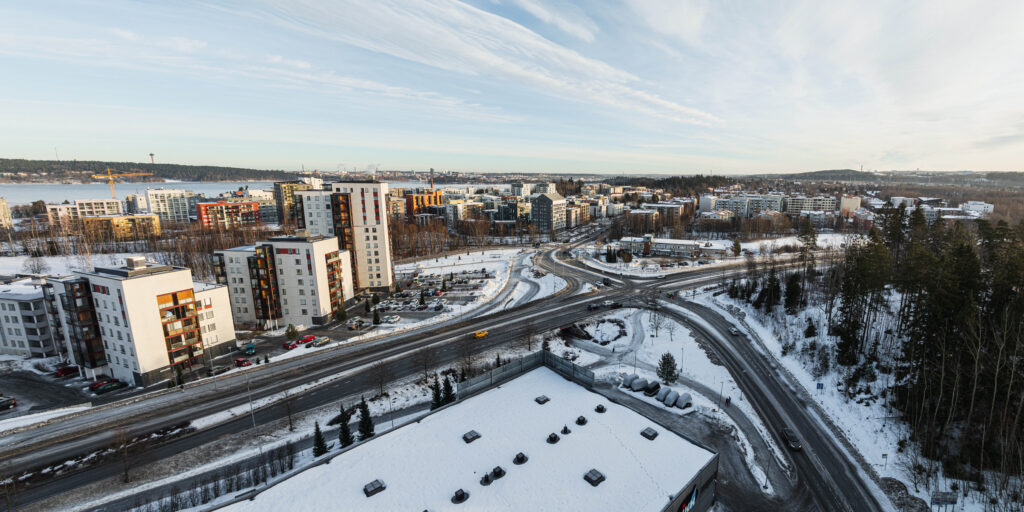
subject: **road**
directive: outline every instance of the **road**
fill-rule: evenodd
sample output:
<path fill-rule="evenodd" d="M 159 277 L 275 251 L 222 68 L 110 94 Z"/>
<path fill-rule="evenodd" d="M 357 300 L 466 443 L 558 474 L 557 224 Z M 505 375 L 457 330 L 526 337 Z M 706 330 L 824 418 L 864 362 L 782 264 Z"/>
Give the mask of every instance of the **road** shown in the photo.
<path fill-rule="evenodd" d="M 620 285 L 603 288 L 591 294 L 575 295 L 583 282 L 599 282 L 603 274 L 557 260 L 550 249 L 538 255 L 536 264 L 567 279 L 570 288 L 565 293 L 506 310 L 499 310 L 450 325 L 432 326 L 386 338 L 323 351 L 188 384 L 184 391 L 164 391 L 18 433 L 0 437 L 0 467 L 29 468 L 60 462 L 72 456 L 108 446 L 112 440 L 110 432 L 121 426 L 133 434 L 148 433 L 165 426 L 197 419 L 247 402 L 246 380 L 249 376 L 253 398 L 266 397 L 300 385 L 343 373 L 342 377 L 297 396 L 291 406 L 297 412 L 359 397 L 377 387 L 370 363 L 383 360 L 391 377 L 399 379 L 424 372 L 416 357 L 417 350 L 428 348 L 436 353 L 436 367 L 454 364 L 469 353 L 476 354 L 522 341 L 527 335 L 560 327 L 601 311 L 589 311 L 586 305 L 612 299 L 639 307 L 647 303 L 652 288 L 663 292 L 713 284 L 740 272 L 744 269 L 698 269 L 653 281 L 636 278 L 619 278 Z M 728 322 L 708 311 L 688 305 L 713 328 L 690 324 L 709 341 L 770 429 L 776 432 L 784 426 L 792 426 L 804 437 L 805 453 L 793 455 L 801 484 L 800 509 L 841 510 L 882 510 L 861 473 L 791 390 L 792 386 L 748 342 L 738 343 L 727 336 Z M 118 473 L 117 464 L 101 464 L 20 490 L 16 496 L 19 504 L 28 504 Z M 252 428 L 251 418 L 240 418 L 176 439 L 146 454 L 147 460 L 156 460 Z M 287 413 L 279 403 L 258 410 L 258 425 L 282 418 Z M 469 341 L 471 332 L 486 328 L 492 334 L 483 340 Z"/>

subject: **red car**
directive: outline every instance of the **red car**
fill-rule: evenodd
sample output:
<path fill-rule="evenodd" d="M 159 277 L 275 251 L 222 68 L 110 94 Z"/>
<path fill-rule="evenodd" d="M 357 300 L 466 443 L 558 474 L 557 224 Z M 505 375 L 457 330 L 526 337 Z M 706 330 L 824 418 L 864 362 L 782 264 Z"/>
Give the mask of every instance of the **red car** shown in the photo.
<path fill-rule="evenodd" d="M 299 339 L 296 343 L 300 345 L 308 343 L 315 340 L 316 337 L 313 335 L 308 335 Z"/>
<path fill-rule="evenodd" d="M 56 370 L 55 375 L 57 377 L 67 377 L 77 375 L 79 374 L 79 368 L 76 366 L 66 366 Z"/>
<path fill-rule="evenodd" d="M 282 348 L 289 350 L 296 348 L 297 348 L 297 344 L 293 342 L 289 342 L 285 341 L 287 342 L 282 343 Z"/>
<path fill-rule="evenodd" d="M 92 383 L 91 383 L 89 387 L 90 391 L 94 391 L 101 386 L 108 383 L 116 381 L 118 379 L 107 378 L 103 378 L 105 379 L 100 379 Z"/>
<path fill-rule="evenodd" d="M 236 358 L 235 361 L 235 366 L 238 367 L 244 367 L 251 366 L 252 364 L 248 359 L 244 358 Z"/>

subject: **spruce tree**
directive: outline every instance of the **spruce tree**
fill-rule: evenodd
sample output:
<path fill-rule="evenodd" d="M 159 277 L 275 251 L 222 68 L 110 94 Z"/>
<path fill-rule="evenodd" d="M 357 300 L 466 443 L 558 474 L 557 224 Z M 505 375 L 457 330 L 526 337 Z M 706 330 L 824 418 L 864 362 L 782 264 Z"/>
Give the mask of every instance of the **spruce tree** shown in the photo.
<path fill-rule="evenodd" d="M 371 309 L 370 301 L 369 300 L 365 300 L 364 303 L 364 308 L 366 313 L 370 313 Z"/>
<path fill-rule="evenodd" d="M 733 240 L 732 250 L 733 254 L 733 255 L 738 257 L 741 254 L 742 250 L 741 244 L 738 238 L 737 238 Z"/>
<path fill-rule="evenodd" d="M 379 296 L 375 293 L 372 296 L 372 301 L 373 305 L 375 305 L 379 304 L 380 300 Z"/>
<path fill-rule="evenodd" d="M 785 309 L 788 314 L 795 315 L 799 309 L 800 301 L 802 295 L 801 291 L 800 278 L 799 274 L 794 272 L 789 275 L 786 284 L 784 300 L 784 305 Z"/>
<path fill-rule="evenodd" d="M 419 297 L 419 304 L 421 305 L 425 305 L 425 291 L 421 289 Z"/>
<path fill-rule="evenodd" d="M 360 440 L 367 440 L 375 435 L 373 422 L 368 405 L 363 397 L 359 406 L 360 417 L 358 425 L 358 436 Z"/>
<path fill-rule="evenodd" d="M 445 376 L 444 381 L 441 393 L 441 404 L 447 404 L 455 402 L 455 395 L 453 386 L 450 380 Z"/>
<path fill-rule="evenodd" d="M 679 372 L 676 366 L 676 362 L 672 354 L 666 351 L 661 357 L 657 370 L 657 374 L 664 384 L 670 384 L 676 381 L 679 376 Z"/>
<path fill-rule="evenodd" d="M 313 445 L 313 453 L 314 457 L 318 457 L 323 455 L 327 453 L 328 449 L 322 432 L 319 426 L 318 422 L 315 422 L 314 438 Z"/>
<path fill-rule="evenodd" d="M 442 393 L 440 385 L 436 377 L 431 385 L 432 399 L 430 408 L 433 410 L 443 405 L 442 397 Z"/>
<path fill-rule="evenodd" d="M 817 336 L 817 329 L 815 324 L 809 317 L 807 320 L 807 325 L 804 331 L 805 338 L 812 338 Z"/>
<path fill-rule="evenodd" d="M 373 325 L 377 325 L 381 324 L 381 321 L 379 313 L 376 309 L 374 309 L 373 314 Z"/>
<path fill-rule="evenodd" d="M 351 418 L 351 413 L 343 408 L 341 415 L 341 423 L 339 433 L 339 439 L 340 447 L 344 448 L 354 443 L 354 439 L 349 425 Z"/>
<path fill-rule="evenodd" d="M 548 341 L 548 340 L 545 339 L 542 344 L 542 350 L 546 351 L 550 351 L 550 345 Z"/>
<path fill-rule="evenodd" d="M 295 340 L 298 336 L 298 332 L 296 328 L 293 324 L 288 324 L 285 333 L 286 338 L 290 341 Z"/>

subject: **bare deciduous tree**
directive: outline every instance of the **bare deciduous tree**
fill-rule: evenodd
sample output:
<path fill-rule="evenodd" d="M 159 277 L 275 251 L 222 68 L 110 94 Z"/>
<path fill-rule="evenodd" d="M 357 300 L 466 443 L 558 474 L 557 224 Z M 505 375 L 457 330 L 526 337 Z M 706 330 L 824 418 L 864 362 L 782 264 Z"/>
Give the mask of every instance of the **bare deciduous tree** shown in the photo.
<path fill-rule="evenodd" d="M 392 373 L 385 363 L 381 361 L 377 361 L 371 368 L 371 374 L 373 379 L 377 384 L 379 388 L 379 394 L 383 396 L 385 387 L 392 377 Z"/>
<path fill-rule="evenodd" d="M 415 352 L 413 356 L 414 364 L 423 371 L 423 380 L 428 380 L 430 376 L 430 370 L 436 365 L 437 359 L 436 350 L 432 347 L 425 347 Z"/>

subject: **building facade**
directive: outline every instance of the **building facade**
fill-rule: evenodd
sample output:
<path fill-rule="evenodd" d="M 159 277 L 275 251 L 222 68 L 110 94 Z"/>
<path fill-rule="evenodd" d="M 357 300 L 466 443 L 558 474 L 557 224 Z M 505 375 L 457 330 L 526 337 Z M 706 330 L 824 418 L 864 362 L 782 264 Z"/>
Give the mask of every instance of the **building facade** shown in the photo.
<path fill-rule="evenodd" d="M 41 278 L 20 278 L 6 284 L 0 284 L 0 353 L 28 357 L 51 357 L 61 354 L 63 340 L 58 338 L 50 324 L 51 318 L 44 295 L 45 280 Z"/>
<path fill-rule="evenodd" d="M 95 199 L 93 200 L 77 200 L 72 204 L 47 204 L 47 211 L 48 221 L 51 223 L 60 223 L 70 221 L 76 221 L 86 217 L 99 216 L 121 215 L 123 212 L 122 204 L 119 200 L 113 199 Z"/>
<path fill-rule="evenodd" d="M 211 358 L 234 349 L 234 328 L 231 310 L 227 306 L 228 291 L 225 286 L 193 282 L 190 269 L 148 262 L 142 257 L 131 257 L 122 267 L 98 268 L 90 272 L 75 271 L 73 275 L 55 278 L 50 292 L 57 307 L 68 355 L 89 378 L 105 375 L 139 386 L 146 386 L 209 367 Z"/>
<path fill-rule="evenodd" d="M 188 223 L 195 214 L 197 203 L 204 200 L 204 196 L 191 191 L 179 189 L 165 189 L 161 188 L 153 189 L 147 188 L 146 199 L 149 213 L 158 215 L 162 223 Z"/>
<path fill-rule="evenodd" d="M 276 182 L 274 185 L 274 198 L 277 204 L 278 210 L 278 222 L 284 225 L 295 225 L 301 216 L 297 213 L 297 209 L 295 193 L 301 191 L 312 190 L 321 188 L 322 181 L 318 179 L 314 182 L 299 180 L 287 182 Z"/>
<path fill-rule="evenodd" d="M 388 194 L 388 184 L 375 182 L 340 182 L 331 184 L 329 189 L 296 192 L 297 212 L 301 221 L 299 226 L 310 234 L 338 238 L 339 249 L 350 251 L 356 289 L 389 289 L 392 285 L 394 277 L 386 201 Z"/>
<path fill-rule="evenodd" d="M 246 226 L 259 225 L 261 221 L 259 204 L 254 201 L 220 201 L 199 203 L 196 207 L 198 224 L 205 229 L 218 229 L 223 230 Z"/>
<path fill-rule="evenodd" d="M 325 324 L 335 319 L 347 300 L 354 296 L 351 259 L 349 251 L 339 249 L 338 238 L 315 235 L 273 237 L 262 243 L 219 251 L 214 254 L 214 265 L 218 283 L 227 286 L 235 320 L 240 323 L 268 328 L 285 326 L 289 324 L 309 326 Z"/>
<path fill-rule="evenodd" d="M 82 218 L 83 230 L 89 236 L 99 240 L 138 240 L 161 235 L 161 228 L 159 216 L 154 214 L 139 214 L 135 215 L 102 216 Z"/>
<path fill-rule="evenodd" d="M 0 197 L 0 229 L 8 229 L 13 227 L 13 220 L 12 213 L 7 200 L 4 198 Z"/>
<path fill-rule="evenodd" d="M 556 193 L 541 193 L 534 196 L 531 201 L 531 221 L 540 233 L 556 233 L 565 229 L 566 225 L 566 200 L 560 195 Z"/>
<path fill-rule="evenodd" d="M 784 214 L 793 215 L 801 215 L 801 212 L 808 211 L 836 212 L 836 198 L 829 196 L 817 196 L 813 197 L 799 196 L 786 197 Z"/>
<path fill-rule="evenodd" d="M 406 192 L 405 197 L 405 215 L 411 219 L 417 214 L 425 212 L 426 207 L 440 205 L 444 204 L 443 191 L 434 189 L 422 189 L 415 192 Z"/>

